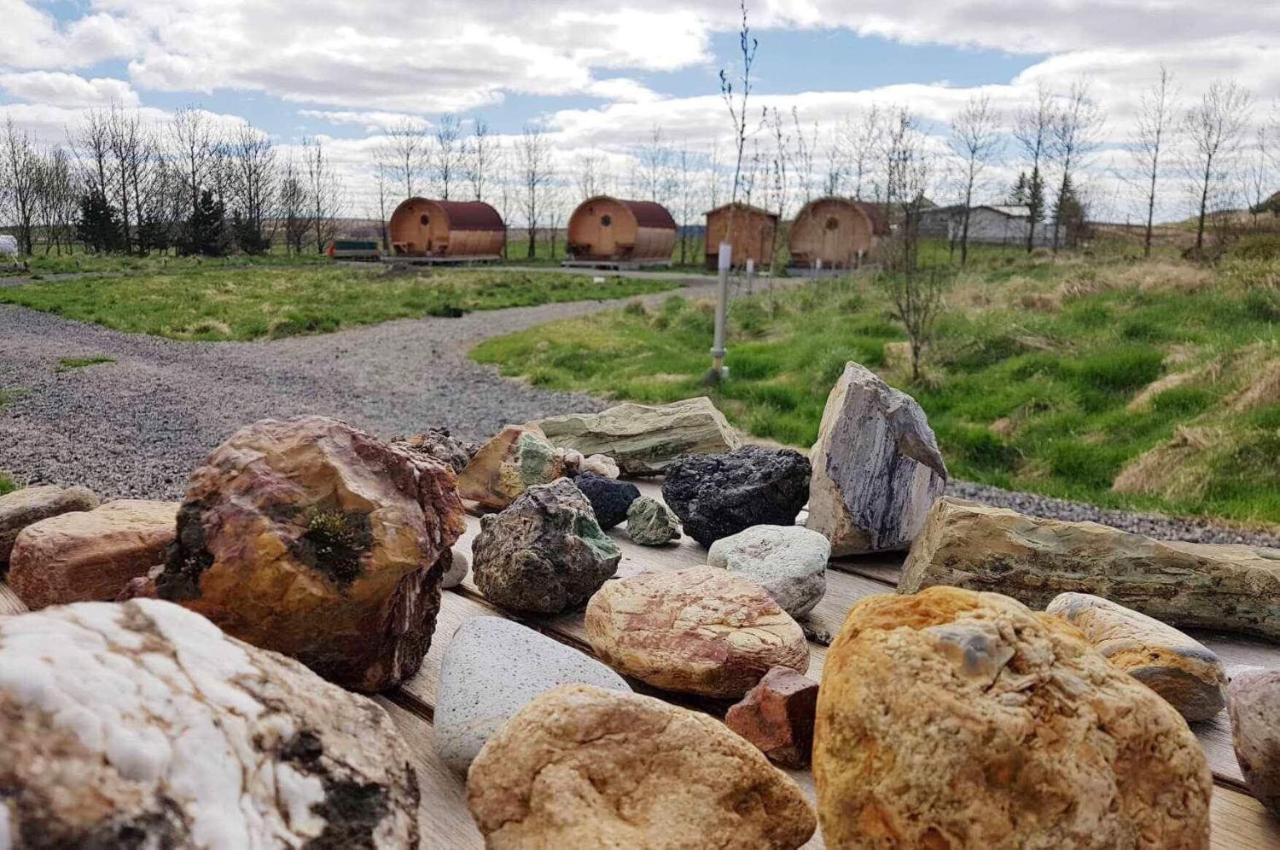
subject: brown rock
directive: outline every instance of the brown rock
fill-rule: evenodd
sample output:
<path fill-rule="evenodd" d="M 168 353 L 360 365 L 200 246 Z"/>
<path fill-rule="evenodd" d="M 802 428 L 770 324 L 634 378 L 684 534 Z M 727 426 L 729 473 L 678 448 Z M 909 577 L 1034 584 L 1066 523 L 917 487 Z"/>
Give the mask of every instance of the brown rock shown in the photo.
<path fill-rule="evenodd" d="M 90 510 L 99 506 L 98 497 L 90 490 L 80 487 L 64 488 L 52 485 L 28 487 L 0 496 L 0 576 L 8 564 L 10 553 L 17 536 L 22 529 L 36 522 L 65 513 Z"/>
<path fill-rule="evenodd" d="M 433 459 L 449 466 L 457 475 L 462 472 L 479 449 L 480 445 L 452 436 L 448 429 L 440 428 L 430 428 L 425 432 L 413 435 L 393 437 L 389 442 L 395 447 L 406 449 L 411 453 Z"/>
<path fill-rule="evenodd" d="M 375 691 L 392 686 L 416 672 L 431 640 L 449 548 L 465 528 L 452 470 L 437 461 L 393 448 L 345 424 L 322 417 L 305 417 L 288 421 L 264 420 L 241 429 L 211 453 L 192 475 L 179 517 L 179 538 L 155 584 L 160 595 L 204 614 L 231 634 L 256 645 L 294 656 L 323 676 L 354 690 Z"/>
<path fill-rule="evenodd" d="M 26 527 L 18 536 L 13 548 L 8 580 L 11 587 L 30 609 L 81 601 L 113 600 L 132 578 L 146 575 L 149 569 L 164 559 L 166 549 L 175 539 L 177 503 L 139 500 L 119 500 L 107 503 L 93 510 L 61 514 Z"/>
<path fill-rule="evenodd" d="M 1156 691 L 1189 721 L 1208 720 L 1217 715 L 1225 705 L 1226 672 L 1216 654 L 1193 638 L 1159 621 L 1100 597 L 1082 593 L 1064 593 L 1055 598 L 1046 609 L 1047 613 L 1062 617 L 1083 632 L 1087 640 L 1113 664 Z"/>
<path fill-rule="evenodd" d="M 786 767 L 801 769 L 808 767 L 811 754 L 819 684 L 787 667 L 775 667 L 738 703 L 729 709 L 724 722 L 729 728 L 755 745 L 771 760 Z"/>
<path fill-rule="evenodd" d="M 536 428 L 511 425 L 506 427 L 481 447 L 458 477 L 457 486 L 460 495 L 484 508 L 499 510 L 506 508 L 530 486 L 550 483 L 570 472 L 564 453 L 550 444 Z"/>
<path fill-rule="evenodd" d="M 597 655 L 620 672 L 660 688 L 724 698 L 740 698 L 772 667 L 785 666 L 803 673 L 809 665 L 808 645 L 800 626 L 757 584 L 707 565 L 679 571 L 648 573 L 607 583 L 593 596 L 587 606 L 585 622 L 586 635 Z"/>
<path fill-rule="evenodd" d="M 1236 756 L 1249 789 L 1275 816 L 1280 817 L 1280 670 L 1252 669 L 1233 674 L 1228 690 L 1228 707 Z"/>
<path fill-rule="evenodd" d="M 827 657 L 818 701 L 813 760 L 823 835 L 830 850 L 898 848 L 948 848 L 952 850 L 1208 850 L 1209 806 L 1213 783 L 1203 752 L 1181 716 L 1158 695 L 1106 661 L 1070 626 L 1001 595 L 938 586 L 912 596 L 871 596 L 855 604 Z"/>
<path fill-rule="evenodd" d="M 565 685 L 538 696 L 510 720 L 481 750 L 468 774 L 468 804 L 490 850 L 532 850 L 536 848 L 612 848 L 634 850 L 794 850 L 807 842 L 815 830 L 814 814 L 797 785 L 752 747 L 713 718 L 648 697 L 581 685 Z"/>

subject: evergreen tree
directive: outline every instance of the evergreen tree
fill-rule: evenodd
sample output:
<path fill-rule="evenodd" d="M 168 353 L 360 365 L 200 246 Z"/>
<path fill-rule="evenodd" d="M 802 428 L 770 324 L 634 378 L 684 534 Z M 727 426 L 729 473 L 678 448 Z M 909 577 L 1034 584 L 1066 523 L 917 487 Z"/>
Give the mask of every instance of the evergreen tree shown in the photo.
<path fill-rule="evenodd" d="M 1028 204 L 1029 182 L 1025 172 L 1020 172 L 1016 181 L 1008 197 L 1008 203 L 1012 205 L 1025 206 Z"/>
<path fill-rule="evenodd" d="M 144 254 L 153 251 L 164 251 L 172 246 L 170 227 L 155 214 L 151 212 L 139 224 L 137 228 L 137 243 L 139 251 Z"/>
<path fill-rule="evenodd" d="M 200 194 L 199 201 L 188 220 L 183 248 L 183 253 L 210 256 L 225 256 L 231 248 L 231 238 L 226 225 L 225 207 L 221 201 L 216 199 L 210 190 L 204 188 Z"/>
<path fill-rule="evenodd" d="M 1087 225 L 1085 208 L 1076 191 L 1069 175 L 1063 182 L 1055 208 L 1055 219 L 1067 246 L 1074 247 L 1087 237 Z"/>
<path fill-rule="evenodd" d="M 101 191 L 93 190 L 79 198 L 80 215 L 76 225 L 77 238 L 87 249 L 96 253 L 104 253 L 118 251 L 123 248 L 122 229 L 118 212 Z"/>
<path fill-rule="evenodd" d="M 269 238 L 265 237 L 257 226 L 237 210 L 233 214 L 231 226 L 232 235 L 239 250 L 248 254 L 264 254 L 269 251 L 271 243 Z"/>

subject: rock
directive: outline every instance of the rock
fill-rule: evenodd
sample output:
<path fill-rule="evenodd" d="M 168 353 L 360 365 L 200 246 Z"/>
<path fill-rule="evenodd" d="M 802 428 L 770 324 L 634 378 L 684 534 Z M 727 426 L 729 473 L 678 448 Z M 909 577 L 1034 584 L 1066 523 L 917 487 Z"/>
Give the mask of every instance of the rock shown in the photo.
<path fill-rule="evenodd" d="M 1280 670 L 1253 669 L 1233 674 L 1228 690 L 1228 706 L 1235 752 L 1247 785 L 1253 795 L 1276 816 L 1280 818 Z"/>
<path fill-rule="evenodd" d="M 623 848 L 638 850 L 793 850 L 805 844 L 816 829 L 814 814 L 796 783 L 769 763 L 760 752 L 711 717 L 644 696 L 569 684 L 538 696 L 484 746 L 472 765 L 467 782 L 468 804 L 489 850 L 523 850 L 529 848 Z"/>
<path fill-rule="evenodd" d="M 518 623 L 497 617 L 476 617 L 463 623 L 448 643 L 443 658 L 433 724 L 435 746 L 445 764 L 464 773 L 486 741 L 533 698 L 560 685 L 581 683 L 618 691 L 631 691 L 625 681 L 609 668 L 589 656 Z"/>
<path fill-rule="evenodd" d="M 45 519 L 66 513 L 92 510 L 99 506 L 99 499 L 92 491 L 81 487 L 64 488 L 52 485 L 28 487 L 0 496 L 0 577 L 8 564 L 12 548 L 17 536 L 25 527 Z"/>
<path fill-rule="evenodd" d="M 822 598 L 826 589 L 826 568 L 831 546 L 823 535 L 799 526 L 758 525 L 714 542 L 708 551 L 707 564 L 720 567 L 761 585 L 785 612 L 797 618 L 807 615 Z"/>
<path fill-rule="evenodd" d="M 563 452 L 558 452 L 536 429 L 517 426 L 508 426 L 479 449 L 457 480 L 458 491 L 461 496 L 491 510 L 500 510 L 507 507 L 530 486 L 549 483 L 569 473 Z"/>
<path fill-rule="evenodd" d="M 658 499 L 642 496 L 631 503 L 628 509 L 626 530 L 630 540 L 640 545 L 653 546 L 664 545 L 681 537 L 681 527 L 678 517 Z"/>
<path fill-rule="evenodd" d="M 573 483 L 588 498 L 598 523 L 602 530 L 608 530 L 625 520 L 631 503 L 640 497 L 640 492 L 634 484 L 618 481 L 591 473 L 582 473 L 573 479 Z"/>
<path fill-rule="evenodd" d="M 622 554 L 615 543 L 600 530 L 586 497 L 567 479 L 560 479 L 552 484 L 532 486 L 501 514 L 482 516 L 481 529 L 472 546 L 474 581 L 491 602 L 515 611 L 554 615 L 580 606 L 615 572 Z"/>
<path fill-rule="evenodd" d="M 1046 608 L 1046 612 L 1061 617 L 1080 629 L 1091 644 L 1115 666 L 1142 682 L 1159 694 L 1189 721 L 1209 720 L 1216 716 L 1225 705 L 1224 689 L 1227 679 L 1223 666 L 1215 653 L 1189 636 L 1159 621 L 1100 597 L 1081 593 L 1064 593 L 1056 597 Z"/>
<path fill-rule="evenodd" d="M 936 584 L 1002 592 L 1030 606 L 1043 609 L 1060 592 L 1089 593 L 1103 597 L 1172 625 L 1228 630 L 1280 639 L 1280 551 L 1241 545 L 1196 544 L 1161 541 L 1090 522 L 1073 522 L 1030 517 L 1008 510 L 943 497 L 935 505 L 904 566 L 899 590 L 907 594 Z"/>
<path fill-rule="evenodd" d="M 295 657 L 326 678 L 351 689 L 370 692 L 389 688 L 416 672 L 430 644 L 439 603 L 444 554 L 466 528 L 451 469 L 436 460 L 397 449 L 336 420 L 312 416 L 283 421 L 263 420 L 242 428 L 212 452 L 192 474 L 178 520 L 178 539 L 156 581 L 158 595 L 204 614 L 236 638 Z"/>
<path fill-rule="evenodd" d="M 441 589 L 450 589 L 459 585 L 464 581 L 470 569 L 470 563 L 468 554 L 455 546 L 449 551 L 441 581 Z M 444 554 L 440 557 L 444 559 Z"/>
<path fill-rule="evenodd" d="M 0 619 L 0 787 L 5 788 L 0 818 L 0 844 L 21 848 L 210 848 L 375 847 L 402 850 L 418 847 L 418 785 L 403 743 L 385 712 L 371 701 L 324 682 L 299 663 L 229 638 L 204 618 L 167 602 L 143 599 L 120 604 L 82 603 Z"/>
<path fill-rule="evenodd" d="M 743 699 L 728 710 L 725 720 L 727 726 L 760 749 L 769 759 L 785 767 L 802 770 L 810 765 L 819 684 L 787 667 L 776 667 L 771 669 Z"/>
<path fill-rule="evenodd" d="M 813 470 L 809 493 L 808 527 L 829 537 L 833 556 L 906 549 L 920 532 L 931 504 L 942 494 L 948 475 L 934 435 L 920 406 L 910 396 L 891 388 L 870 370 L 850 361 L 827 398 L 817 440 L 810 453 Z"/>
<path fill-rule="evenodd" d="M 12 589 L 30 609 L 82 601 L 105 601 L 114 599 L 131 579 L 146 575 L 149 569 L 164 560 L 166 549 L 174 541 L 178 504 L 170 502 L 135 500 L 116 500 L 91 510 L 60 514 L 28 526 L 19 533 L 12 549 L 8 581 Z"/>
<path fill-rule="evenodd" d="M 708 398 L 699 397 L 663 405 L 621 404 L 599 413 L 573 414 L 540 420 L 537 424 L 552 444 L 575 449 L 585 455 L 605 454 L 616 462 L 623 475 L 639 476 L 661 474 L 672 461 L 685 454 L 714 454 L 736 449 L 741 444 L 738 436 Z"/>
<path fill-rule="evenodd" d="M 589 472 L 606 478 L 615 479 L 619 478 L 621 473 L 619 467 L 615 461 L 607 455 L 595 454 L 584 458 L 580 466 L 580 472 Z"/>
<path fill-rule="evenodd" d="M 827 656 L 818 699 L 813 759 L 821 827 L 828 848 L 878 847 L 1091 850 L 1209 850 L 1209 801 L 1214 784 L 1201 747 L 1178 713 L 1155 693 L 1109 663 L 1059 618 L 1033 612 L 1006 596 L 938 586 L 912 596 L 881 595 L 864 598 L 853 607 Z"/>
<path fill-rule="evenodd" d="M 804 673 L 810 657 L 807 642 L 798 624 L 778 606 L 759 585 L 707 565 L 684 570 L 651 572 L 610 582 L 591 598 L 585 617 L 586 636 L 597 656 L 621 673 L 659 688 L 722 698 L 741 698 L 771 667 L 784 666 Z"/>
<path fill-rule="evenodd" d="M 725 454 L 685 456 L 669 466 L 662 488 L 663 500 L 681 520 L 685 532 L 705 547 L 717 540 L 737 533 L 755 525 L 791 525 L 808 498 L 810 463 L 795 450 L 747 446 Z"/>
<path fill-rule="evenodd" d="M 395 447 L 404 449 L 414 454 L 434 459 L 452 468 L 455 474 L 461 474 L 472 458 L 479 450 L 479 444 L 453 437 L 447 428 L 430 428 L 425 432 L 417 435 L 393 437 L 389 442 Z"/>

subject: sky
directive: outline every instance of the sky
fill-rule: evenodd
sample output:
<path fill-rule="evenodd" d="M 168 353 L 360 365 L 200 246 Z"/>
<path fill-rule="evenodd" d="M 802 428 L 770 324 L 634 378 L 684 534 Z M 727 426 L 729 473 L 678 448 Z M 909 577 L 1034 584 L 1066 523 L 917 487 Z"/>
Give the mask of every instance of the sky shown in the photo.
<path fill-rule="evenodd" d="M 540 127 L 554 150 L 565 198 L 573 197 L 573 170 L 585 155 L 599 157 L 624 194 L 637 152 L 659 127 L 667 145 L 693 150 L 704 168 L 711 148 L 727 149 L 732 126 L 719 93 L 719 71 L 739 64 L 737 0 L 384 0 L 376 4 L 310 0 L 0 0 L 0 114 L 47 144 L 63 144 L 86 110 L 115 104 L 138 109 L 159 127 L 177 107 L 196 105 L 229 124 L 248 121 L 287 151 L 306 137 L 321 139 L 341 171 L 353 215 L 370 209 L 372 164 L 387 127 L 408 118 L 429 127 L 445 113 L 459 116 L 465 132 L 480 119 L 509 147 L 524 127 Z M 1211 79 L 1234 79 L 1254 95 L 1252 126 L 1266 126 L 1280 97 L 1280 2 L 1259 0 L 966 0 L 753 0 L 748 9 L 758 48 L 751 112 L 767 105 L 796 113 L 823 150 L 837 143 L 842 125 L 875 103 L 910 107 L 941 152 L 951 117 L 970 97 L 986 95 L 1006 118 L 1030 100 L 1039 82 L 1060 93 L 1083 77 L 1108 118 L 1083 172 L 1100 217 L 1122 220 L 1138 213 L 1129 152 L 1139 99 L 1164 65 L 1172 72 L 1184 104 L 1200 97 Z M 1021 165 L 1010 138 L 1006 154 L 983 175 L 982 195 L 998 200 Z M 1161 215 L 1179 218 L 1188 199 L 1172 172 Z M 934 191 L 943 200 L 955 189 L 940 179 Z"/>

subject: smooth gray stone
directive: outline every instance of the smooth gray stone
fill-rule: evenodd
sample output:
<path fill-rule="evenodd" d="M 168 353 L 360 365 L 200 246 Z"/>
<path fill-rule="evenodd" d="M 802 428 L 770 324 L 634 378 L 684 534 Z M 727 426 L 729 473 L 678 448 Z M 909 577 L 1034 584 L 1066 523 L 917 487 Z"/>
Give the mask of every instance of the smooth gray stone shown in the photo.
<path fill-rule="evenodd" d="M 708 550 L 707 563 L 712 566 L 721 567 L 761 585 L 782 609 L 793 617 L 799 618 L 807 614 L 818 604 L 826 590 L 825 573 L 831 547 L 825 535 L 799 526 L 760 525 L 749 528 L 737 534 L 715 541 Z"/>
<path fill-rule="evenodd" d="M 470 559 L 467 553 L 455 546 L 451 551 L 451 563 L 446 569 L 442 578 L 442 589 L 449 589 L 457 586 L 464 581 L 470 569 Z"/>

